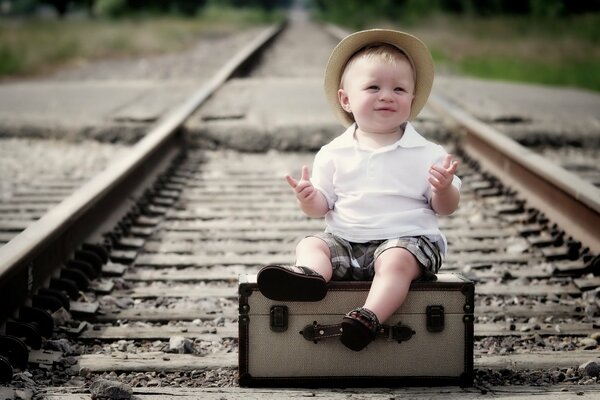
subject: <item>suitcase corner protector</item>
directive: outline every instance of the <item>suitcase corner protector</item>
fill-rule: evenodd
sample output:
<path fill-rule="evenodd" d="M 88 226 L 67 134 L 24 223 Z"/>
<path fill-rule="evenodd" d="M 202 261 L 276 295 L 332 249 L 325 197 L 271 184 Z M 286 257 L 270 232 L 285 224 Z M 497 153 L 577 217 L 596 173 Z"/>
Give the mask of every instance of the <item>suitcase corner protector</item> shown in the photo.
<path fill-rule="evenodd" d="M 254 291 L 251 285 L 246 283 L 241 283 L 238 288 L 238 291 L 239 295 L 246 298 L 252 295 L 253 291 Z"/>
<path fill-rule="evenodd" d="M 459 377 L 459 386 L 463 388 L 470 387 L 474 386 L 474 373 L 471 369 L 470 371 L 466 371 L 462 373 Z"/>
<path fill-rule="evenodd" d="M 251 387 L 252 385 L 253 380 L 251 375 L 249 373 L 245 372 L 239 374 L 239 385 L 242 387 Z"/>

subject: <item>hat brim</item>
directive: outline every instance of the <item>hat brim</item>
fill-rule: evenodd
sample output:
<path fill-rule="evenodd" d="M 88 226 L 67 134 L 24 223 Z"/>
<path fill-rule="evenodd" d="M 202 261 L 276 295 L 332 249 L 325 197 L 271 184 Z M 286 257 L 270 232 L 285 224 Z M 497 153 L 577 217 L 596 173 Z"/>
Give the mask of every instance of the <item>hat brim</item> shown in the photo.
<path fill-rule="evenodd" d="M 342 123 L 346 127 L 354 123 L 353 116 L 342 108 L 339 102 L 338 92 L 343 71 L 348 61 L 355 53 L 369 44 L 378 43 L 384 43 L 392 45 L 400 49 L 409 57 L 414 69 L 416 78 L 415 85 L 415 96 L 412 103 L 409 120 L 413 120 L 423 108 L 430 94 L 433 82 L 434 70 L 432 57 L 426 45 L 419 39 L 409 34 L 398 31 L 382 29 L 372 29 L 351 34 L 342 40 L 334 49 L 331 54 L 325 71 L 324 86 L 326 97 L 336 116 Z"/>

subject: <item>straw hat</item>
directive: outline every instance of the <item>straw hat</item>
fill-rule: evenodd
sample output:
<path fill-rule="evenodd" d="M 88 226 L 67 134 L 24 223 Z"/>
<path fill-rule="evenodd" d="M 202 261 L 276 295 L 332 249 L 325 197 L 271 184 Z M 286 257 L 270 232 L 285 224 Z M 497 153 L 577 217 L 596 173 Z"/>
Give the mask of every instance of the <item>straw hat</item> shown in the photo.
<path fill-rule="evenodd" d="M 330 56 L 325 72 L 324 86 L 326 97 L 338 118 L 346 128 L 354 122 L 353 116 L 342 108 L 339 102 L 338 95 L 342 73 L 349 59 L 358 51 L 369 44 L 384 43 L 392 45 L 403 51 L 410 60 L 416 75 L 415 90 L 415 96 L 413 100 L 409 120 L 414 119 L 424 106 L 431 91 L 434 71 L 432 57 L 426 45 L 419 39 L 407 33 L 391 30 L 373 29 L 354 33 L 346 37 L 335 47 Z"/>

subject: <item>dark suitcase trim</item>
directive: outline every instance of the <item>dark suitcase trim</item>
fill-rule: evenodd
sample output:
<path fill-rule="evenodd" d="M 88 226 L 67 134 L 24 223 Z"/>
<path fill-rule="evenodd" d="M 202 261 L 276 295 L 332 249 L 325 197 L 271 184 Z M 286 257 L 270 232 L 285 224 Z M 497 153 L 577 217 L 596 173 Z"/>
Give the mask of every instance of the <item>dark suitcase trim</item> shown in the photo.
<path fill-rule="evenodd" d="M 464 313 L 465 335 L 464 373 L 459 376 L 427 376 L 405 377 L 360 376 L 310 377 L 254 377 L 248 373 L 248 354 L 240 349 L 249 349 L 249 315 L 248 297 L 258 290 L 256 283 L 247 283 L 241 282 L 239 286 L 239 319 L 238 323 L 239 331 L 239 384 L 243 387 L 305 387 L 309 388 L 328 387 L 388 387 L 411 386 L 442 386 L 457 385 L 463 387 L 472 386 L 474 377 L 474 360 L 473 356 L 474 332 L 474 283 L 459 274 L 454 274 L 462 280 L 463 284 L 452 282 L 442 282 L 418 281 L 411 284 L 410 291 L 454 290 L 461 291 L 465 297 Z M 371 281 L 328 282 L 328 291 L 369 291 Z"/>
<path fill-rule="evenodd" d="M 473 385 L 473 374 L 464 374 L 459 377 L 448 377 L 440 376 L 398 377 L 364 376 L 338 377 L 312 377 L 308 378 L 302 377 L 296 378 L 292 377 L 278 378 L 255 378 L 246 373 L 239 376 L 239 384 L 243 387 L 284 387 L 291 388 L 295 387 L 306 388 L 322 388 L 373 387 L 392 387 L 415 386 L 429 387 L 436 386 L 453 386 L 468 387 Z"/>

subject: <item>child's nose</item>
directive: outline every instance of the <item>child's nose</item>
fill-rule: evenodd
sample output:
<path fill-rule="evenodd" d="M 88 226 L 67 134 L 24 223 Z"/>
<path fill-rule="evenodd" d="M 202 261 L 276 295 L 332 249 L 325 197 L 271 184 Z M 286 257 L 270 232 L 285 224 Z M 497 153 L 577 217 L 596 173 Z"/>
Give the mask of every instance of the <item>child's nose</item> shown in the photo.
<path fill-rule="evenodd" d="M 384 89 L 385 90 L 380 90 L 380 94 L 379 99 L 382 101 L 388 101 L 392 99 L 392 95 L 393 91 Z"/>

